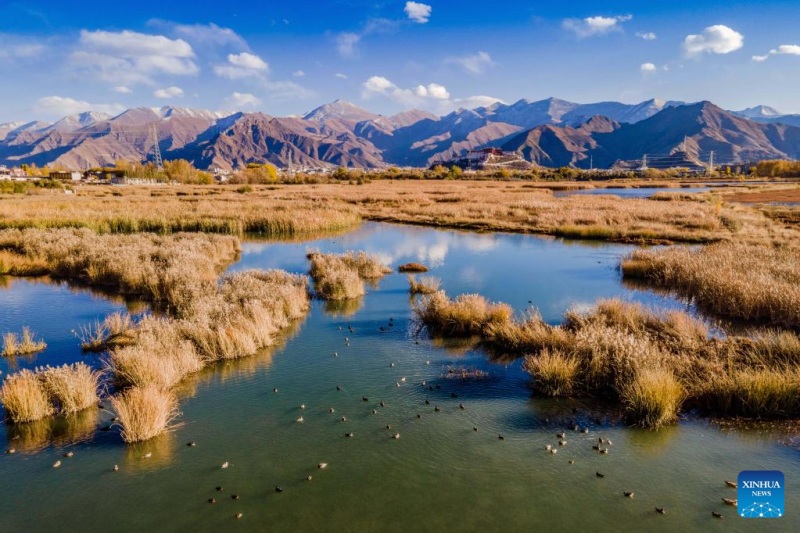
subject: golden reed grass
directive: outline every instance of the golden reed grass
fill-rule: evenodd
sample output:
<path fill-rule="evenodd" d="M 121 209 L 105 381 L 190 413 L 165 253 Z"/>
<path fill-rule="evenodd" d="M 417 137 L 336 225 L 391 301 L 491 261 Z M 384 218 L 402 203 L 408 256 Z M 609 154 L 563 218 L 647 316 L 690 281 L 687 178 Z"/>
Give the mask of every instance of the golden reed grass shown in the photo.
<path fill-rule="evenodd" d="M 637 250 L 624 259 L 621 268 L 625 277 L 642 279 L 653 285 L 664 288 L 691 299 L 704 309 L 722 316 L 800 330 L 800 246 L 763 246 L 741 243 L 720 243 L 695 249 L 678 247 L 655 250 Z"/>
<path fill-rule="evenodd" d="M 567 311 L 563 324 L 554 326 L 544 322 L 538 314 L 532 313 L 520 320 L 514 320 L 509 307 L 487 319 L 487 301 L 475 295 L 464 295 L 452 300 L 440 292 L 423 298 L 415 306 L 416 317 L 434 332 L 450 335 L 479 335 L 485 344 L 497 351 L 525 357 L 524 367 L 531 373 L 537 391 L 546 395 L 605 395 L 620 401 L 632 423 L 657 428 L 675 421 L 682 406 L 688 404 L 712 414 L 771 417 L 800 417 L 800 337 L 790 331 L 768 331 L 752 337 L 731 336 L 724 339 L 710 338 L 705 323 L 680 311 L 655 312 L 639 305 L 615 300 L 602 300 L 590 311 Z"/>
<path fill-rule="evenodd" d="M 168 430 L 179 414 L 177 398 L 173 392 L 161 390 L 153 386 L 133 387 L 111 398 L 111 403 L 119 419 L 119 424 L 122 429 L 121 436 L 125 442 L 130 443 L 145 441 L 157 436 Z"/>
<path fill-rule="evenodd" d="M 2 356 L 9 357 L 20 355 L 27 355 L 36 353 L 45 350 L 47 345 L 44 341 L 36 339 L 34 333 L 26 326 L 24 326 L 20 335 L 10 332 L 3 335 L 3 345 Z"/>
<path fill-rule="evenodd" d="M 364 280 L 377 280 L 392 271 L 377 258 L 364 252 L 349 252 L 342 254 L 324 254 L 317 252 L 312 252 L 307 255 L 311 265 L 310 274 L 315 283 L 316 292 L 319 297 L 326 300 L 339 301 L 356 299 L 365 294 Z"/>
<path fill-rule="evenodd" d="M 9 418 L 15 422 L 32 422 L 56 414 L 71 415 L 96 405 L 98 400 L 98 392 L 101 373 L 92 369 L 84 363 L 77 363 L 56 367 L 47 366 L 33 370 L 26 369 L 7 376 L 0 388 L 0 397 Z"/>
<path fill-rule="evenodd" d="M 421 276 L 418 281 L 415 276 L 410 275 L 408 276 L 409 286 L 409 290 L 411 294 L 432 294 L 437 292 L 441 286 L 441 282 L 438 278 L 431 276 Z"/>

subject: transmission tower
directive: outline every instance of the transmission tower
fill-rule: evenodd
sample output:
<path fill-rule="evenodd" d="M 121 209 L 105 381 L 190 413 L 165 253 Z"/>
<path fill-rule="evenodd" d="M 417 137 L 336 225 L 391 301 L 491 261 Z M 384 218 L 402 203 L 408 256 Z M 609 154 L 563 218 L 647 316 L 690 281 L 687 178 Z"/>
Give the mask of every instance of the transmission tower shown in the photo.
<path fill-rule="evenodd" d="M 153 138 L 154 148 L 154 162 L 158 170 L 163 170 L 163 164 L 159 144 L 157 125 L 153 124 L 151 134 Z"/>
<path fill-rule="evenodd" d="M 712 173 L 714 172 L 714 151 L 710 151 L 709 162 L 709 172 Z"/>
<path fill-rule="evenodd" d="M 643 170 L 648 170 L 647 159 L 647 154 L 645 154 L 643 155 L 642 164 L 639 170 L 645 171 Z"/>

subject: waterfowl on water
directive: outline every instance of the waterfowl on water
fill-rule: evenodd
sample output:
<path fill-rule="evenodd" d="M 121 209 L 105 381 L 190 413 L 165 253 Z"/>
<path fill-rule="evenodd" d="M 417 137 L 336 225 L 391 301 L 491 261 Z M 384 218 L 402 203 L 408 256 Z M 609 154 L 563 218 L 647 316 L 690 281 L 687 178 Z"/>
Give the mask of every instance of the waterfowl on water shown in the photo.
<path fill-rule="evenodd" d="M 196 445 L 195 441 L 190 441 L 189 443 L 188 441 L 186 445 L 189 447 L 195 447 Z"/>
<path fill-rule="evenodd" d="M 435 406 L 434 409 L 435 412 L 439 412 L 441 409 L 440 410 L 439 406 Z"/>
<path fill-rule="evenodd" d="M 606 448 L 602 448 L 604 449 L 600 449 L 600 453 L 603 454 L 608 454 L 609 452 L 610 451 Z"/>
<path fill-rule="evenodd" d="M 387 430 L 390 430 L 391 429 L 391 425 L 387 424 L 386 427 Z"/>
<path fill-rule="evenodd" d="M 223 469 L 226 469 L 230 467 L 228 460 L 221 465 L 222 470 Z"/>
<path fill-rule="evenodd" d="M 300 417 L 296 420 L 296 422 L 300 423 L 304 422 L 304 418 L 302 416 Z"/>
<path fill-rule="evenodd" d="M 336 388 L 337 391 L 341 391 L 342 390 L 340 386 L 337 385 Z"/>
<path fill-rule="evenodd" d="M 386 405 L 384 401 L 381 401 L 380 404 L 381 407 L 385 407 Z"/>
<path fill-rule="evenodd" d="M 459 409 L 464 410 L 465 408 L 466 407 L 462 404 L 464 403 L 460 403 L 459 405 Z"/>
<path fill-rule="evenodd" d="M 73 457 L 74 456 L 74 452 L 70 451 L 66 453 L 65 452 L 64 457 L 69 458 Z"/>
<path fill-rule="evenodd" d="M 278 486 L 275 487 L 275 492 L 280 493 L 281 491 L 282 493 L 284 489 L 282 487 Z"/>
<path fill-rule="evenodd" d="M 583 428 L 582 433 L 586 434 L 589 433 L 589 429 L 587 428 Z"/>
<path fill-rule="evenodd" d="M 334 413 L 335 411 L 336 410 L 332 407 L 329 408 L 329 413 Z"/>
<path fill-rule="evenodd" d="M 142 458 L 147 459 L 152 457 L 152 452 L 148 452 L 142 456 Z"/>
<path fill-rule="evenodd" d="M 561 432 L 562 433 L 559 433 L 555 436 L 559 439 L 564 439 L 565 437 L 565 433 Z"/>
<path fill-rule="evenodd" d="M 342 416 L 341 419 L 342 422 L 346 422 L 347 420 L 345 416 Z"/>
<path fill-rule="evenodd" d="M 312 481 L 313 477 L 310 475 L 309 474 L 306 478 L 307 481 Z"/>
<path fill-rule="evenodd" d="M 545 449 L 546 451 L 550 451 L 552 449 L 552 445 L 548 444 L 549 445 L 546 445 Z"/>
<path fill-rule="evenodd" d="M 406 381 L 406 377 L 402 377 L 400 380 L 401 383 L 405 383 Z"/>
<path fill-rule="evenodd" d="M 218 492 L 221 492 L 225 489 L 221 486 L 218 486 L 214 489 Z"/>
<path fill-rule="evenodd" d="M 550 450 L 550 454 L 557 454 L 558 450 L 559 449 L 553 448 Z"/>
<path fill-rule="evenodd" d="M 605 475 L 598 471 L 597 473 L 596 471 L 596 477 L 600 478 L 604 478 L 605 476 Z"/>
<path fill-rule="evenodd" d="M 666 514 L 666 512 L 665 508 L 661 507 L 656 507 L 655 510 L 657 513 L 662 514 Z"/>
<path fill-rule="evenodd" d="M 720 513 L 716 511 L 712 511 L 712 516 L 716 518 L 721 519 L 723 518 L 723 515 Z"/>
<path fill-rule="evenodd" d="M 13 448 L 8 448 L 5 453 L 8 454 L 15 454 L 16 452 L 17 451 Z"/>
<path fill-rule="evenodd" d="M 58 460 L 51 466 L 54 468 L 59 468 L 61 465 L 62 464 L 60 460 Z"/>
<path fill-rule="evenodd" d="M 377 414 L 377 410 L 375 409 L 374 409 L 370 412 L 374 415 Z"/>
<path fill-rule="evenodd" d="M 738 500 L 736 499 L 722 498 L 722 501 L 727 505 L 733 506 L 737 506 L 738 504 Z"/>
<path fill-rule="evenodd" d="M 476 432 L 478 431 L 478 428 L 477 427 L 473 427 L 473 431 Z"/>
<path fill-rule="evenodd" d="M 634 498 L 634 492 L 623 492 L 623 495 L 628 498 Z"/>
<path fill-rule="evenodd" d="M 395 365 L 394 361 L 393 363 L 392 361 L 389 366 L 392 367 L 396 366 Z"/>
<path fill-rule="evenodd" d="M 575 462 L 575 460 L 572 460 L 572 459 L 568 461 L 569 463 L 570 464 L 574 464 Z"/>
<path fill-rule="evenodd" d="M 350 333 L 353 333 L 354 331 L 353 327 L 349 325 L 348 324 L 348 329 Z"/>
<path fill-rule="evenodd" d="M 500 435 L 498 435 L 498 439 L 500 440 L 504 440 L 505 439 L 504 436 Z"/>
<path fill-rule="evenodd" d="M 278 388 L 273 388 L 273 393 L 278 393 Z"/>
<path fill-rule="evenodd" d="M 301 410 L 305 410 L 306 407 L 305 404 L 301 404 L 300 407 Z"/>
<path fill-rule="evenodd" d="M 737 488 L 737 483 L 735 482 L 728 481 L 726 480 L 725 482 L 726 486 L 727 486 L 731 488 Z"/>
<path fill-rule="evenodd" d="M 323 462 L 322 462 L 318 464 L 318 468 L 320 469 L 324 469 L 327 468 L 328 464 Z"/>
<path fill-rule="evenodd" d="M 333 355 L 334 357 L 338 357 L 338 352 L 334 352 Z"/>
<path fill-rule="evenodd" d="M 353 432 L 349 432 L 345 434 L 345 438 L 346 437 L 350 438 L 354 436 L 354 433 Z"/>
<path fill-rule="evenodd" d="M 395 438 L 395 440 L 400 438 L 400 434 L 399 433 L 395 433 L 392 437 L 394 440 Z"/>
<path fill-rule="evenodd" d="M 559 446 L 563 446 L 567 444 L 567 441 L 563 440 L 559 440 Z"/>
<path fill-rule="evenodd" d="M 369 401 L 368 397 L 364 396 L 362 397 L 362 401 L 367 402 Z"/>
<path fill-rule="evenodd" d="M 237 519 L 241 519 L 243 517 L 243 513 L 242 512 L 238 512 L 237 514 L 236 512 L 235 518 Z"/>
<path fill-rule="evenodd" d="M 425 405 L 429 405 L 430 403 L 429 399 L 425 399 Z"/>
<path fill-rule="evenodd" d="M 115 464 L 112 471 L 117 472 L 119 469 L 118 465 Z"/>
<path fill-rule="evenodd" d="M 240 496 L 237 494 L 232 494 L 231 497 L 234 500 L 239 500 Z"/>
<path fill-rule="evenodd" d="M 210 504 L 215 504 L 217 502 L 216 499 L 217 498 L 210 498 L 206 501 Z"/>
<path fill-rule="evenodd" d="M 574 425 L 573 430 L 577 432 L 580 429 L 578 425 Z"/>
<path fill-rule="evenodd" d="M 452 392 L 450 396 L 452 396 L 450 397 L 454 399 L 459 397 L 458 396 L 456 393 Z"/>
<path fill-rule="evenodd" d="M 419 420 L 421 418 L 421 414 L 419 412 L 418 414 L 417 412 L 416 416 Z"/>
<path fill-rule="evenodd" d="M 595 450 L 599 451 L 600 450 L 600 446 L 598 444 L 594 444 L 593 446 L 592 444 L 592 449 Z"/>

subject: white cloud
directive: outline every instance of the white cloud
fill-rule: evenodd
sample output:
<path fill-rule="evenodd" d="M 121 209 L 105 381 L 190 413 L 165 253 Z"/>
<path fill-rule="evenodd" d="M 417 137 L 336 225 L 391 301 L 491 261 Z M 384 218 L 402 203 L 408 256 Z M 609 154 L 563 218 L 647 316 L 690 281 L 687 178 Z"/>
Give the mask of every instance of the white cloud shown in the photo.
<path fill-rule="evenodd" d="M 254 108 L 261 104 L 261 100 L 253 94 L 236 92 L 233 92 L 226 100 L 226 104 L 237 109 Z"/>
<path fill-rule="evenodd" d="M 198 74 L 199 68 L 193 60 L 195 55 L 191 46 L 183 39 L 171 39 L 161 35 L 151 35 L 126 30 L 119 32 L 81 30 L 79 42 L 82 48 L 72 53 L 70 57 L 71 64 L 105 82 L 128 85 L 137 84 L 155 84 L 154 77 L 159 75 L 186 76 Z"/>
<path fill-rule="evenodd" d="M 752 56 L 752 60 L 757 62 L 761 62 L 765 61 L 772 55 L 793 55 L 800 56 L 800 45 L 781 45 L 775 49 L 770 50 L 768 54 L 762 55 L 756 55 Z"/>
<path fill-rule="evenodd" d="M 229 54 L 227 57 L 228 64 L 214 66 L 213 71 L 218 76 L 234 80 L 250 77 L 261 77 L 269 71 L 268 64 L 257 55 L 246 52 L 238 54 Z"/>
<path fill-rule="evenodd" d="M 382 76 L 372 76 L 362 84 L 362 98 L 367 99 L 378 96 L 386 98 L 406 107 L 416 107 L 431 108 L 441 112 L 448 112 L 461 107 L 469 108 L 489 106 L 502 100 L 487 96 L 475 96 L 464 98 L 452 98 L 447 88 L 439 84 L 433 83 L 426 85 L 419 85 L 412 89 L 402 89 L 390 80 Z"/>
<path fill-rule="evenodd" d="M 308 99 L 316 96 L 315 92 L 304 87 L 292 81 L 282 81 L 264 81 L 262 84 L 263 88 L 267 91 L 273 100 L 281 101 L 303 99 Z"/>
<path fill-rule="evenodd" d="M 112 88 L 112 91 L 119 94 L 130 94 L 134 92 L 129 88 L 125 86 L 121 85 L 120 86 L 116 86 Z"/>
<path fill-rule="evenodd" d="M 610 17 L 598 16 L 589 17 L 582 19 L 567 19 L 563 21 L 562 26 L 565 29 L 574 32 L 577 37 L 582 38 L 607 34 L 616 31 L 621 31 L 621 27 L 622 23 L 629 21 L 633 18 L 631 14 Z"/>
<path fill-rule="evenodd" d="M 0 33 L 0 61 L 6 60 L 29 59 L 42 56 L 48 48 L 40 43 L 19 35 Z"/>
<path fill-rule="evenodd" d="M 429 5 L 412 1 L 406 2 L 404 10 L 409 19 L 417 23 L 423 24 L 428 22 L 433 8 Z"/>
<path fill-rule="evenodd" d="M 657 39 L 657 35 L 653 32 L 637 32 L 635 35 L 645 40 L 650 41 L 655 40 Z"/>
<path fill-rule="evenodd" d="M 343 79 L 348 79 L 348 77 L 346 74 L 342 73 L 336 73 L 335 76 L 336 78 Z"/>
<path fill-rule="evenodd" d="M 153 92 L 153 96 L 164 99 L 174 98 L 179 97 L 183 97 L 184 91 L 180 87 L 174 86 L 170 86 L 170 87 L 159 89 Z"/>
<path fill-rule="evenodd" d="M 120 104 L 94 104 L 84 101 L 77 100 L 69 97 L 55 96 L 48 96 L 39 99 L 33 108 L 35 112 L 42 115 L 55 116 L 61 117 L 81 113 L 87 111 L 97 111 L 115 115 L 123 111 L 126 108 Z"/>
<path fill-rule="evenodd" d="M 292 73 L 293 78 L 294 77 L 303 77 L 305 76 L 305 72 L 302 70 L 297 70 Z"/>
<path fill-rule="evenodd" d="M 445 60 L 446 63 L 458 64 L 467 72 L 473 74 L 481 74 L 489 67 L 495 64 L 488 52 L 480 51 L 475 54 L 459 57 L 453 57 Z"/>
<path fill-rule="evenodd" d="M 349 32 L 345 32 L 338 34 L 335 40 L 338 53 L 344 57 L 353 57 L 356 53 L 356 47 L 361 39 L 361 36 L 355 33 Z"/>
<path fill-rule="evenodd" d="M 646 74 L 655 72 L 657 69 L 656 65 L 650 62 L 645 63 L 641 64 L 640 69 L 641 72 Z"/>
<path fill-rule="evenodd" d="M 194 43 L 213 46 L 225 46 L 229 45 L 239 49 L 248 49 L 248 45 L 244 39 L 231 29 L 221 27 L 213 23 L 205 25 L 201 24 L 189 25 L 174 25 L 174 31 Z"/>
<path fill-rule="evenodd" d="M 743 35 L 732 29 L 723 25 L 714 25 L 704 29 L 701 34 L 688 35 L 684 40 L 683 47 L 686 55 L 691 57 L 704 53 L 726 54 L 742 48 L 744 41 Z"/>
<path fill-rule="evenodd" d="M 450 95 L 446 87 L 435 83 L 431 83 L 426 86 L 422 85 L 418 85 L 414 90 L 414 94 L 423 98 L 429 98 L 439 100 L 446 100 L 450 98 Z"/>

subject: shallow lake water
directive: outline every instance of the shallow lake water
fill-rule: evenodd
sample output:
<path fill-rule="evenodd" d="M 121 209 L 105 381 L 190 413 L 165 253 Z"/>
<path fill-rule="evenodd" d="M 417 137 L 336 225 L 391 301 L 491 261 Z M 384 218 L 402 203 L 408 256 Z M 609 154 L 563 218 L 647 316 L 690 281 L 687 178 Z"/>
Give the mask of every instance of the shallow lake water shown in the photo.
<path fill-rule="evenodd" d="M 800 474 L 800 454 L 777 433 L 723 429 L 707 420 L 691 418 L 661 432 L 626 428 L 616 410 L 587 400 L 556 400 L 535 398 L 519 361 L 496 361 L 469 344 L 431 340 L 413 324 L 405 275 L 392 274 L 352 305 L 332 306 L 315 300 L 311 312 L 271 351 L 208 369 L 180 387 L 181 424 L 174 431 L 139 446 L 124 446 L 115 430 L 101 431 L 112 415 L 95 409 L 78 417 L 22 426 L 0 424 L 0 442 L 18 453 L 0 457 L 0 531 L 142 531 L 209 531 L 226 530 L 324 531 L 711 530 L 800 530 L 800 497 L 793 487 Z M 307 271 L 306 251 L 367 250 L 395 266 L 412 260 L 427 263 L 451 295 L 472 291 L 513 305 L 520 313 L 532 301 L 548 321 L 557 322 L 566 308 L 616 296 L 657 306 L 686 307 L 679 301 L 622 285 L 616 266 L 621 256 L 633 249 L 626 245 L 570 242 L 519 235 L 465 233 L 381 224 L 367 224 L 349 234 L 298 243 L 247 242 L 235 269 L 281 268 L 296 272 Z M 67 334 L 74 327 L 122 307 L 85 291 L 71 291 L 64 286 L 16 280 L 0 289 L 0 329 L 7 331 L 29 325 L 51 343 L 36 364 L 57 363 L 85 358 Z M 720 499 L 737 495 L 723 484 L 745 469 L 783 470 L 788 484 L 785 516 L 778 520 L 743 520 Z M 484 372 L 483 379 L 459 380 L 447 371 L 465 368 Z M 613 440 L 609 455 L 600 455 L 590 448 L 600 435 Z M 568 442 L 555 456 L 544 452 L 562 430 Z M 574 424 L 589 428 L 589 433 L 573 432 Z M 724 520 L 713 519 L 711 511 L 723 512 Z M 624 498 L 622 491 L 635 491 L 635 499 Z M 657 514 L 653 507 L 666 507 L 666 515 Z M 59 458 L 63 467 L 50 467 Z"/>
<path fill-rule="evenodd" d="M 583 189 L 571 191 L 561 191 L 553 193 L 555 197 L 562 197 L 574 195 L 610 195 L 619 197 L 624 199 L 633 198 L 647 198 L 657 193 L 663 192 L 670 193 L 683 193 L 687 194 L 696 193 L 707 192 L 712 189 L 708 187 L 663 188 L 647 187 L 641 187 L 639 188 L 605 188 Z"/>

